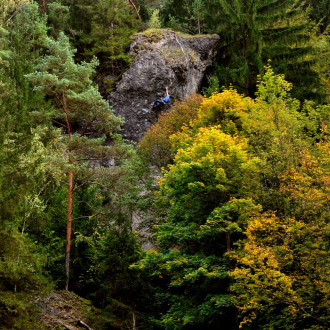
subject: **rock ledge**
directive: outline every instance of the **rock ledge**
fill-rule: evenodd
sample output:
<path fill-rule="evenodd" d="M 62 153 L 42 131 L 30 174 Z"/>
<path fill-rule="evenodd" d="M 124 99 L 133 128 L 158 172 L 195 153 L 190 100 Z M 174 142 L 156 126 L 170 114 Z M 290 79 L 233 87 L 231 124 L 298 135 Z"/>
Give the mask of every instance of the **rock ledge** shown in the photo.
<path fill-rule="evenodd" d="M 123 134 L 124 138 L 135 141 L 141 139 L 144 133 L 157 119 L 160 112 L 166 110 L 170 105 L 160 106 L 157 110 L 153 109 L 154 100 L 165 98 L 165 87 L 168 86 L 172 102 L 176 99 L 181 100 L 198 91 L 206 69 L 210 66 L 216 54 L 219 37 L 215 35 L 209 35 L 189 36 L 169 30 L 158 29 L 150 30 L 134 35 L 130 48 L 130 53 L 133 58 L 133 62 L 129 70 L 124 73 L 121 80 L 117 83 L 115 91 L 110 93 L 107 97 L 116 114 L 125 118 L 125 124 L 123 128 Z"/>

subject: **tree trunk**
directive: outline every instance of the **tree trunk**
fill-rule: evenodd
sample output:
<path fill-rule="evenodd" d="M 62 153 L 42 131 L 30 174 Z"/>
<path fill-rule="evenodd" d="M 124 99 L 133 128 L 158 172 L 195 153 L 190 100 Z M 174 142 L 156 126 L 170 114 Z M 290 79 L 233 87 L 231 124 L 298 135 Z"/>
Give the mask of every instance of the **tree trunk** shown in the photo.
<path fill-rule="evenodd" d="M 69 277 L 70 257 L 71 236 L 72 220 L 72 200 L 73 180 L 73 172 L 70 168 L 69 174 L 68 187 L 68 201 L 67 220 L 67 224 L 66 243 L 65 264 L 65 273 L 66 277 L 65 290 L 68 291 L 69 283 Z"/>
<path fill-rule="evenodd" d="M 226 238 L 227 252 L 230 252 L 231 251 L 230 244 L 230 233 L 228 232 L 226 232 Z"/>
<path fill-rule="evenodd" d="M 72 217 L 72 204 L 73 182 L 73 172 L 72 168 L 69 169 L 68 188 L 68 198 L 67 221 L 66 243 L 65 260 L 65 279 L 66 277 L 65 286 L 65 290 L 68 291 L 69 285 L 69 279 L 70 271 L 69 273 L 70 263 L 70 255 L 71 239 Z M 62 107 L 65 114 L 66 121 L 67 125 L 69 141 L 71 140 L 72 136 L 72 129 L 70 123 L 65 93 L 63 91 L 62 98 Z M 69 151 L 69 161 L 70 167 L 73 163 L 73 160 L 71 150 L 67 150 Z"/>
<path fill-rule="evenodd" d="M 200 22 L 200 18 L 198 14 L 198 34 L 201 34 Z"/>
<path fill-rule="evenodd" d="M 43 0 L 42 2 L 43 10 L 43 15 L 46 11 L 46 0 Z"/>

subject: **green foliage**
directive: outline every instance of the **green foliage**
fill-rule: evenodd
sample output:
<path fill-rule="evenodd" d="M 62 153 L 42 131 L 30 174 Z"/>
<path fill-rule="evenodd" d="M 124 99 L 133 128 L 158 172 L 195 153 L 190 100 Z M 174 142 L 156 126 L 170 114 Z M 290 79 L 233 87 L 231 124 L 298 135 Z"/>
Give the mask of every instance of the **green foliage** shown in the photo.
<path fill-rule="evenodd" d="M 146 313 L 147 306 L 153 303 L 148 301 L 150 289 L 144 275 L 137 279 L 135 271 L 129 269 L 130 264 L 138 260 L 141 253 L 141 239 L 135 230 L 140 229 L 136 223 L 141 215 L 145 220 L 149 210 L 152 197 L 147 195 L 150 189 L 151 179 L 146 176 L 145 167 L 137 157 L 117 168 L 103 181 L 110 186 L 100 191 L 95 188 L 84 192 L 85 198 L 80 190 L 78 199 L 87 201 L 89 205 L 95 206 L 94 198 L 98 199 L 100 213 L 76 224 L 73 238 L 74 248 L 72 274 L 73 278 L 72 284 L 77 292 L 93 301 L 95 305 L 101 308 L 106 319 L 104 324 L 115 328 L 119 328 L 131 323 L 134 317 L 138 324 L 146 328 L 148 323 Z M 81 209 L 80 214 L 86 215 L 89 211 Z M 83 208 L 86 203 L 79 203 Z"/>
<path fill-rule="evenodd" d="M 175 30 L 193 34 L 208 33 L 212 33 L 217 32 L 214 25 L 219 16 L 218 5 L 218 1 L 210 0 L 205 1 L 197 0 L 182 1 L 166 0 L 161 10 L 161 16 L 165 25 Z"/>
<path fill-rule="evenodd" d="M 40 258 L 29 239 L 25 235 L 25 230 L 38 221 L 43 209 L 43 201 L 39 196 L 47 179 L 47 170 L 44 165 L 45 158 L 51 149 L 46 150 L 41 138 L 44 133 L 52 133 L 47 129 L 40 128 L 34 129 L 30 114 L 36 105 L 44 106 L 43 101 L 31 93 L 25 80 L 23 74 L 32 70 L 34 61 L 38 56 L 38 52 L 34 47 L 43 40 L 46 29 L 38 15 L 38 6 L 24 3 L 18 8 L 13 6 L 9 12 L 3 11 L 3 18 L 8 30 L 2 30 L 2 41 L 4 45 L 2 57 L 3 61 L 0 69 L 2 74 L 0 111 L 1 115 L 0 126 L 0 156 L 1 160 L 0 173 L 0 179 L 1 192 L 0 197 L 1 219 L 1 234 L 8 238 L 2 241 L 3 279 L 7 289 L 26 290 L 37 281 L 34 272 L 40 274 Z M 25 264 L 20 262 L 20 257 L 27 259 L 31 267 L 25 270 Z M 12 14 L 12 10 L 16 11 L 12 22 L 8 20 L 6 15 Z M 16 263 L 13 258 L 16 253 Z M 31 20 L 35 20 L 35 26 Z"/>
<path fill-rule="evenodd" d="M 127 52 L 130 41 L 130 36 L 138 31 L 138 21 L 136 17 L 136 13 L 132 10 L 132 6 L 129 6 L 125 0 L 110 0 L 100 1 L 92 1 L 87 4 L 81 5 L 91 17 L 91 30 L 84 33 L 81 39 L 84 45 L 84 55 L 89 58 L 96 55 L 100 61 L 100 71 L 115 76 L 121 75 L 128 67 L 131 62 L 130 57 Z"/>
<path fill-rule="evenodd" d="M 25 294 L 19 293 L 5 292 L 1 293 L 0 303 L 1 313 L 0 312 L 1 320 L 1 329 L 4 330 L 8 329 L 23 330 L 41 330 L 45 329 L 44 325 L 40 324 L 40 322 L 36 322 L 39 316 L 39 312 L 31 298 L 31 293 Z"/>
<path fill-rule="evenodd" d="M 199 119 L 196 123 L 197 127 L 205 125 L 220 125 L 223 131 L 232 135 L 237 134 L 247 136 L 251 150 L 261 161 L 259 168 L 262 179 L 259 183 L 255 182 L 254 192 L 251 196 L 258 199 L 263 206 L 279 212 L 285 212 L 283 202 L 272 206 L 267 203 L 277 203 L 281 201 L 279 189 L 279 181 L 278 176 L 289 168 L 298 164 L 300 152 L 323 135 L 319 130 L 321 122 L 327 120 L 327 107 L 317 107 L 311 102 L 306 102 L 302 107 L 304 111 L 300 111 L 301 105 L 298 101 L 291 97 L 289 93 L 293 86 L 285 80 L 283 75 L 276 75 L 269 66 L 265 68 L 266 73 L 259 82 L 256 100 L 245 98 L 233 90 L 225 90 L 221 93 L 217 94 L 205 99 L 199 110 Z M 274 198 L 277 194 L 278 198 Z"/>
<path fill-rule="evenodd" d="M 133 282 L 129 277 L 126 281 L 127 289 L 122 286 L 122 275 L 136 258 L 139 249 L 136 235 L 130 231 L 132 214 L 139 202 L 138 195 L 142 189 L 131 182 L 137 179 L 128 168 L 118 166 L 108 169 L 101 167 L 92 168 L 90 160 L 102 162 L 104 158 L 122 161 L 134 153 L 129 146 L 124 146 L 119 136 L 112 133 L 123 120 L 114 116 L 106 101 L 102 100 L 96 89 L 92 84 L 91 76 L 97 63 L 96 59 L 89 63 L 75 64 L 73 60 L 73 51 L 67 38 L 60 32 L 59 41 L 43 37 L 49 54 L 39 61 L 36 72 L 25 76 L 35 85 L 34 93 L 29 89 L 32 96 L 39 95 L 38 99 L 43 106 L 37 107 L 33 103 L 33 118 L 40 122 L 50 120 L 57 126 L 62 128 L 62 136 L 50 134 L 49 138 L 52 142 L 47 144 L 49 149 L 44 150 L 39 138 L 35 138 L 39 149 L 33 148 L 31 155 L 38 156 L 41 149 L 42 172 L 38 171 L 31 161 L 24 157 L 24 171 L 28 168 L 36 176 L 44 178 L 50 165 L 52 177 L 57 180 L 64 179 L 63 175 L 73 169 L 76 177 L 75 184 L 84 188 L 76 191 L 73 200 L 74 207 L 72 215 L 75 219 L 74 226 L 72 258 L 72 286 L 83 295 L 94 294 L 95 302 L 104 307 L 108 305 L 117 306 L 118 315 L 112 310 L 112 315 L 116 314 L 111 325 L 118 324 L 117 319 L 122 318 L 122 322 L 126 322 L 126 313 L 122 316 L 122 311 L 128 311 L 128 315 L 132 317 L 132 308 L 124 303 L 133 304 L 128 293 Z M 27 199 L 21 211 L 35 221 L 37 214 L 44 212 L 44 219 L 47 223 L 43 222 L 36 226 L 27 226 L 23 230 L 28 230 L 33 237 L 38 237 L 38 244 L 43 247 L 43 254 L 39 257 L 47 256 L 47 269 L 59 286 L 64 283 L 63 269 L 64 237 L 66 222 L 66 190 L 56 186 L 54 191 L 48 190 L 55 187 L 50 185 L 47 189 L 41 188 L 42 198 L 49 200 L 46 207 L 39 198 Z M 31 248 L 27 248 L 25 241 L 26 254 L 22 258 L 31 257 L 31 269 L 37 275 L 29 280 L 30 270 L 22 262 L 22 269 L 15 271 L 21 282 L 26 281 L 26 287 L 31 280 L 40 287 L 43 277 L 32 261 L 37 259 Z M 89 139 L 85 137 L 96 130 L 111 137 L 111 147 L 103 146 L 104 138 Z M 115 259 L 108 259 L 105 250 L 106 245 L 114 250 Z M 126 244 L 127 250 L 118 252 L 119 245 L 115 243 L 114 238 L 121 238 L 121 244 Z M 12 277 L 12 287 L 19 290 L 20 286 L 16 285 L 16 277 Z M 87 182 L 90 180 L 104 188 L 99 189 Z M 9 141 L 12 149 L 16 148 L 12 137 Z M 49 147 L 59 146 L 59 154 Z M 42 103 L 46 94 L 48 104 Z M 13 276 L 7 263 L 9 273 L 9 279 Z M 42 139 L 47 132 L 41 129 Z M 111 274 L 113 265 L 118 271 Z M 69 165 L 73 155 L 75 164 Z M 71 131 L 72 137 L 64 136 Z M 7 58 L 7 53 L 3 53 L 3 58 Z M 83 287 L 88 283 L 89 289 Z M 6 151 L 9 157 L 8 145 Z M 31 204 L 31 210 L 26 206 Z M 95 229 L 100 230 L 100 236 Z M 128 258 L 125 262 L 125 252 Z M 72 132 L 77 129 L 79 133 Z"/>
<path fill-rule="evenodd" d="M 300 111 L 301 104 L 289 94 L 293 84 L 287 82 L 282 75 L 276 75 L 269 65 L 259 80 L 256 100 L 242 96 L 232 88 L 203 99 L 193 120 L 170 137 L 171 147 L 174 154 L 173 163 L 163 170 L 157 204 L 165 217 L 158 225 L 154 226 L 156 250 L 147 252 L 143 259 L 133 265 L 134 269 L 148 272 L 155 290 L 156 307 L 152 312 L 154 326 L 161 329 L 197 329 L 208 326 L 217 329 L 218 324 L 225 324 L 228 329 L 234 328 L 237 315 L 243 328 L 248 327 L 255 329 L 284 328 L 321 328 L 329 322 L 320 309 L 327 309 L 328 294 L 324 264 L 312 263 L 326 253 L 328 231 L 326 201 L 327 189 L 322 182 L 328 182 L 328 145 L 327 140 L 319 144 L 318 161 L 305 152 L 319 139 L 326 139 L 327 130 L 322 124 L 328 123 L 327 107 L 317 107 L 311 102 L 306 102 Z M 320 282 L 315 283 L 311 268 L 317 272 Z M 315 315 L 310 313 L 311 301 L 315 301 Z M 310 253 L 314 244 L 319 252 Z M 289 214 L 300 219 L 288 218 Z M 228 294 L 229 286 L 233 292 Z M 317 290 L 321 292 L 316 299 Z"/>
<path fill-rule="evenodd" d="M 135 264 L 134 268 L 147 271 L 158 289 L 156 296 L 159 306 L 158 313 L 163 316 L 156 316 L 154 323 L 166 329 L 187 329 L 193 327 L 197 328 L 207 323 L 215 329 L 225 324 L 227 329 L 235 328 L 233 303 L 227 293 L 229 262 L 224 253 L 231 248 L 230 235 L 238 235 L 243 230 L 234 221 L 244 219 L 244 210 L 254 210 L 253 201 L 230 198 L 244 195 L 245 182 L 258 161 L 246 152 L 247 145 L 245 139 L 235 138 L 222 132 L 218 126 L 207 128 L 201 128 L 195 133 L 189 131 L 188 126 L 172 137 L 178 150 L 174 159 L 174 164 L 164 171 L 164 176 L 160 183 L 159 202 L 167 212 L 167 218 L 164 223 L 155 227 L 155 237 L 159 250 L 148 252 L 145 258 Z M 213 226 L 219 230 L 209 230 Z"/>
<path fill-rule="evenodd" d="M 53 149 L 52 142 L 45 143 L 45 134 L 51 139 L 53 135 L 53 130 L 47 127 L 47 121 L 38 127 L 33 119 L 32 113 L 36 107 L 43 108 L 46 104 L 42 98 L 33 94 L 24 75 L 34 70 L 34 65 L 39 56 L 47 30 L 44 19 L 39 16 L 37 5 L 22 1 L 2 2 L 0 6 L 0 41 L 1 45 L 0 58 L 0 119 L 0 193 L 0 289 L 1 295 L 0 307 L 1 329 L 39 329 L 43 328 L 36 323 L 37 311 L 30 299 L 33 295 L 47 289 L 48 285 L 44 268 L 46 261 L 46 257 L 31 234 L 36 227 L 43 223 L 43 214 L 45 203 L 41 195 L 47 185 L 51 185 L 46 164 L 46 159 Z"/>
<path fill-rule="evenodd" d="M 255 154 L 262 160 L 260 169 L 263 178 L 260 187 L 255 189 L 256 194 L 260 194 L 258 198 L 265 209 L 277 210 L 279 214 L 287 212 L 284 201 L 279 190 L 279 175 L 293 167 L 298 166 L 299 159 L 301 151 L 313 143 L 319 136 L 319 129 L 323 114 L 326 108 L 317 108 L 312 104 L 304 104 L 305 112 L 299 112 L 300 106 L 299 102 L 291 97 L 289 92 L 292 86 L 285 81 L 283 76 L 274 74 L 272 70 L 269 66 L 258 87 L 257 97 L 255 105 L 243 125 L 243 131 L 249 138 L 249 143 L 253 149 Z"/>
<path fill-rule="evenodd" d="M 134 0 L 144 21 L 155 27 L 165 26 L 192 33 L 220 33 L 221 41 L 215 76 L 211 74 L 204 98 L 195 94 L 186 101 L 179 102 L 153 126 L 139 145 L 140 156 L 125 162 L 135 154 L 116 133 L 123 121 L 115 116 L 93 82 L 97 66 L 99 82 L 101 75 L 107 75 L 109 86 L 101 86 L 108 91 L 131 62 L 127 52 L 131 35 L 142 28 L 132 6 L 124 0 L 37 1 L 16 0 L 0 2 L 0 307 L 1 329 L 42 329 L 33 300 L 36 295 L 49 288 L 49 279 L 59 288 L 65 281 L 63 262 L 68 211 L 68 188 L 60 184 L 73 174 L 72 199 L 71 287 L 82 296 L 88 297 L 103 311 L 91 309 L 93 323 L 97 328 L 190 329 L 237 329 L 239 321 L 245 329 L 323 329 L 329 327 L 329 153 L 329 107 L 315 105 L 310 99 L 321 99 L 324 90 L 318 78 L 329 88 L 328 63 L 328 1 L 306 1 L 312 8 L 304 13 L 305 5 L 282 0 L 264 1 Z M 146 235 L 149 244 L 152 231 L 154 250 L 143 252 L 140 235 Z M 157 186 L 149 164 L 165 168 Z M 78 51 L 76 53 L 62 31 L 66 31 Z M 255 95 L 255 99 L 241 95 L 230 84 L 245 94 Z M 318 22 L 317 27 L 310 24 L 308 17 Z M 264 66 L 270 57 L 273 68 Z M 294 97 L 309 99 L 301 104 Z M 229 86 L 219 92 L 221 85 Z"/>
<path fill-rule="evenodd" d="M 47 5 L 48 14 L 48 24 L 51 28 L 51 33 L 54 37 L 58 37 L 60 32 L 68 30 L 67 29 L 69 24 L 70 18 L 70 7 L 62 4 L 58 2 L 52 2 Z"/>
<path fill-rule="evenodd" d="M 117 139 L 112 147 L 101 146 L 105 138 L 87 139 L 86 134 L 89 135 L 92 129 L 104 134 L 109 134 L 118 129 L 123 119 L 115 117 L 107 102 L 103 100 L 91 79 L 95 67 L 98 63 L 96 59 L 89 63 L 75 64 L 73 58 L 74 50 L 72 50 L 68 39 L 64 34 L 60 34 L 59 40 L 55 41 L 51 39 L 47 39 L 47 44 L 50 54 L 44 57 L 40 62 L 35 73 L 26 76 L 34 86 L 35 91 L 44 93 L 52 97 L 54 106 L 56 110 L 53 120 L 64 128 L 63 133 L 72 134 L 72 138 L 67 135 L 61 139 L 62 148 L 70 150 L 69 154 L 64 158 L 68 159 L 75 155 L 73 162 L 77 161 L 87 165 L 89 160 L 102 160 L 106 155 L 109 157 L 114 156 L 116 152 L 120 152 L 120 141 L 115 134 L 111 137 Z M 81 133 L 72 133 L 72 125 L 81 123 Z M 129 147 L 123 147 L 121 156 L 125 157 L 126 152 L 129 152 Z M 91 173 L 91 169 L 86 166 L 86 173 Z M 75 168 L 79 172 L 79 165 Z"/>
<path fill-rule="evenodd" d="M 214 72 L 219 80 L 219 87 L 223 86 L 228 89 L 231 84 L 240 92 L 253 96 L 257 82 L 257 75 L 263 73 L 263 67 L 271 58 L 275 72 L 285 74 L 287 79 L 294 83 L 294 95 L 301 100 L 305 98 L 312 98 L 320 102 L 324 101 L 324 94 L 319 74 L 313 63 L 322 63 L 317 55 L 316 41 L 313 35 L 313 26 L 308 16 L 309 12 L 301 1 L 286 1 L 282 0 L 268 1 L 240 1 L 224 0 L 216 1 L 212 0 L 202 1 L 197 0 L 183 1 L 167 0 L 164 4 L 161 13 L 164 25 L 173 29 L 194 34 L 203 32 L 210 33 L 218 33 L 220 37 L 220 45 L 217 58 L 214 64 Z"/>
<path fill-rule="evenodd" d="M 325 32 L 329 25 L 330 21 L 330 8 L 329 4 L 327 0 L 322 0 L 318 1 L 314 0 L 310 0 L 306 1 L 306 5 L 308 5 L 312 8 L 310 8 L 310 15 L 312 20 L 320 24 L 319 25 L 319 26 L 321 33 Z"/>
<path fill-rule="evenodd" d="M 223 28 L 221 47 L 216 69 L 220 82 L 227 87 L 232 83 L 234 87 L 248 95 L 254 95 L 257 75 L 263 72 L 263 66 L 271 59 L 276 73 L 286 73 L 286 78 L 294 83 L 295 87 L 294 91 L 296 96 L 302 101 L 306 96 L 310 97 L 313 95 L 312 90 L 320 85 L 319 77 L 311 67 L 312 62 L 310 57 L 313 53 L 313 47 L 310 42 L 311 36 L 311 25 L 303 7 L 297 2 L 280 0 L 252 2 L 220 0 L 220 4 L 225 14 L 221 19 L 220 23 Z M 316 98 L 323 94 L 321 92 L 315 96 Z"/>
<path fill-rule="evenodd" d="M 124 146 L 121 139 L 113 131 L 119 129 L 122 119 L 115 117 L 107 102 L 101 96 L 91 79 L 95 67 L 98 63 L 96 59 L 89 63 L 76 64 L 73 59 L 74 51 L 71 47 L 68 38 L 61 32 L 58 41 L 47 38 L 47 46 L 49 50 L 49 55 L 44 56 L 38 65 L 35 73 L 26 76 L 34 86 L 34 90 L 51 96 L 55 111 L 53 118 L 56 123 L 63 127 L 63 136 L 58 144 L 63 151 L 62 157 L 53 157 L 53 166 L 64 175 L 67 176 L 68 194 L 67 203 L 68 207 L 67 224 L 66 271 L 66 289 L 68 289 L 72 214 L 73 194 L 76 190 L 88 184 L 102 185 L 102 181 L 107 175 L 107 170 L 101 166 L 95 169 L 91 166 L 91 162 L 114 158 L 118 161 L 129 157 L 132 152 L 130 146 Z M 111 135 L 113 141 L 111 146 L 104 146 L 105 137 L 93 138 L 86 137 L 93 132 Z M 80 133 L 76 133 L 72 130 L 74 125 L 80 125 Z"/>
<path fill-rule="evenodd" d="M 161 22 L 159 16 L 159 9 L 155 9 L 152 13 L 150 20 L 148 24 L 149 28 L 153 29 L 157 29 L 161 28 Z"/>
<path fill-rule="evenodd" d="M 203 89 L 203 94 L 205 97 L 209 97 L 214 93 L 218 93 L 219 91 L 219 80 L 217 76 L 215 75 L 211 75 L 207 77 L 208 85 L 208 87 Z"/>
<path fill-rule="evenodd" d="M 252 325 L 257 322 L 258 328 L 267 329 L 274 327 L 288 329 L 302 328 L 307 329 L 321 329 L 329 326 L 328 308 L 329 310 L 328 299 L 329 294 L 328 285 L 328 271 L 324 267 L 328 261 L 328 245 L 329 225 L 323 221 L 315 218 L 306 222 L 288 218 L 282 220 L 272 215 L 264 215 L 250 220 L 247 232 L 247 239 L 241 252 L 235 255 L 238 261 L 237 267 L 232 273 L 236 281 L 231 288 L 237 295 L 237 302 L 243 317 L 242 324 Z"/>
<path fill-rule="evenodd" d="M 130 37 L 140 29 L 142 23 L 138 19 L 134 7 L 124 0 L 80 0 L 76 1 L 68 0 L 58 0 L 47 3 L 49 1 L 40 1 L 40 6 L 42 11 L 47 13 L 50 35 L 55 38 L 59 37 L 60 32 L 64 32 L 70 39 L 77 51 L 76 57 L 76 61 L 91 61 L 94 55 L 100 60 L 97 72 L 98 82 L 103 92 L 108 92 L 112 89 L 115 82 L 129 66 L 131 62 L 131 58 L 127 53 L 130 41 Z M 143 10 L 147 11 L 143 5 Z"/>

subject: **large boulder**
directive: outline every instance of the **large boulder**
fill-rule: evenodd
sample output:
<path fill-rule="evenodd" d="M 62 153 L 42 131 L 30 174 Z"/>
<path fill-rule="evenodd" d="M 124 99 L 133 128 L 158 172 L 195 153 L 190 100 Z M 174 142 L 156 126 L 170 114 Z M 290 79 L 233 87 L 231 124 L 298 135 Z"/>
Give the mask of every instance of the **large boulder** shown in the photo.
<path fill-rule="evenodd" d="M 155 122 L 160 112 L 167 109 L 169 105 L 159 106 L 154 110 L 153 105 L 155 100 L 165 98 L 165 87 L 168 86 L 172 102 L 176 99 L 181 100 L 199 90 L 205 71 L 215 57 L 219 40 L 218 35 L 203 35 L 195 36 L 185 35 L 169 30 L 157 29 L 144 32 L 135 35 L 130 46 L 130 53 L 133 59 L 130 69 L 124 73 L 121 79 L 117 84 L 114 92 L 109 93 L 107 97 L 116 114 L 125 118 L 123 133 L 124 138 L 135 141 L 141 139 L 145 131 Z"/>

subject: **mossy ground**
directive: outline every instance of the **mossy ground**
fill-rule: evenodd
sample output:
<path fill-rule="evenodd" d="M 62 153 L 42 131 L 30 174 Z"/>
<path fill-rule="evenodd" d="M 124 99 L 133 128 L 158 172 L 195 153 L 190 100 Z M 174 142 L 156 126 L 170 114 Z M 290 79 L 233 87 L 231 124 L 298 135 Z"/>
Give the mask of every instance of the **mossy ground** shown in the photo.
<path fill-rule="evenodd" d="M 186 33 L 181 32 L 179 31 L 175 31 L 169 28 L 167 29 L 162 28 L 160 29 L 151 28 L 139 33 L 146 36 L 150 36 L 154 37 L 157 36 L 160 38 L 168 33 L 176 33 L 179 37 L 184 38 L 199 38 L 217 36 L 218 38 L 218 35 L 216 34 L 197 34 L 193 35 Z"/>
<path fill-rule="evenodd" d="M 207 38 L 216 36 L 217 37 L 219 36 L 216 34 L 201 34 L 191 35 L 186 33 L 180 32 L 176 32 L 178 36 L 180 36 L 182 38 L 200 38 L 207 37 Z"/>
<path fill-rule="evenodd" d="M 111 329 L 118 329 L 116 326 L 116 318 L 110 314 L 112 313 L 102 311 L 92 306 L 92 303 L 88 300 L 82 298 L 72 292 L 62 291 L 52 291 L 49 295 L 37 298 L 37 305 L 41 310 L 39 319 L 40 323 L 43 327 L 39 329 L 52 330 L 62 330 L 66 329 L 79 330 L 86 329 L 82 322 L 88 325 L 92 329 L 96 330 Z"/>
<path fill-rule="evenodd" d="M 3 330 L 7 329 L 26 330 L 45 330 L 44 325 L 37 321 L 38 319 L 39 311 L 35 303 L 36 297 L 33 293 L 7 292 L 2 291 L 0 294 L 0 329 Z"/>
<path fill-rule="evenodd" d="M 164 57 L 167 63 L 171 63 L 186 62 L 187 56 L 192 62 L 196 63 L 196 55 L 194 51 L 190 49 L 184 49 L 184 53 L 183 53 L 181 48 L 170 48 L 168 49 L 161 49 L 160 52 Z"/>

